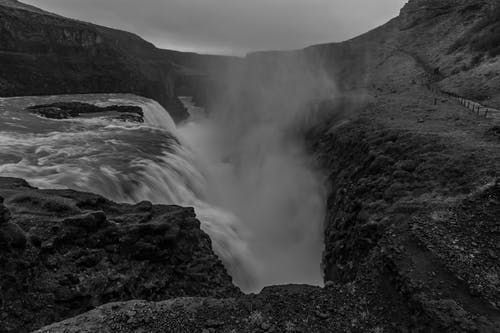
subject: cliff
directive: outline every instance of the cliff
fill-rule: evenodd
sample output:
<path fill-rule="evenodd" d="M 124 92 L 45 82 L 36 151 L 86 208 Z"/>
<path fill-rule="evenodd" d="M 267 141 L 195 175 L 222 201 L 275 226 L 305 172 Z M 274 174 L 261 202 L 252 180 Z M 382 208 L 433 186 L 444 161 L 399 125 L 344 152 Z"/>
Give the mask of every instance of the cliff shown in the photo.
<path fill-rule="evenodd" d="M 0 4 L 0 69 L 0 96 L 71 94 L 82 93 L 132 93 L 156 100 L 169 111 L 176 122 L 183 119 L 188 115 L 177 98 L 176 81 L 183 77 L 197 77 L 205 75 L 209 71 L 216 72 L 225 65 L 225 57 L 205 57 L 200 55 L 159 49 L 133 34 L 66 18 L 11 0 L 2 0 Z M 192 94 L 194 90 L 191 84 L 186 92 Z"/>
<path fill-rule="evenodd" d="M 20 179 L 0 178 L 0 273 L 1 319 L 0 332 L 26 332 L 54 322 L 76 315 L 105 303 L 133 299 L 162 300 L 174 297 L 197 296 L 230 296 L 239 294 L 221 262 L 213 253 L 209 237 L 203 232 L 192 208 L 154 205 L 146 201 L 135 205 L 117 204 L 96 195 L 68 190 L 37 190 Z"/>

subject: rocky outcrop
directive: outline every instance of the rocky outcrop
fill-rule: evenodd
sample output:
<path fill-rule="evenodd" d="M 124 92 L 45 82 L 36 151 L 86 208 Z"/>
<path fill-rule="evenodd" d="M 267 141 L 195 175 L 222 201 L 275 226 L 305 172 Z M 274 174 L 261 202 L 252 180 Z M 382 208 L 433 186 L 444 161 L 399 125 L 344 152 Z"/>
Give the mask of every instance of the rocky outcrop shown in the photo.
<path fill-rule="evenodd" d="M 71 317 L 108 302 L 138 299 L 157 301 L 174 297 L 197 296 L 229 297 L 241 293 L 232 284 L 231 279 L 220 261 L 213 253 L 209 237 L 202 231 L 193 209 L 174 206 L 158 206 L 145 201 L 135 205 L 117 204 L 96 195 L 68 190 L 37 190 L 18 179 L 0 178 L 0 195 L 3 199 L 0 205 L 0 314 L 1 321 L 0 332 L 26 332 L 56 321 Z"/>
<path fill-rule="evenodd" d="M 46 118 L 55 119 L 64 119 L 75 118 L 84 115 L 92 115 L 97 117 L 102 116 L 109 116 L 124 121 L 128 121 L 141 123 L 144 122 L 144 114 L 142 108 L 137 106 L 117 105 L 113 105 L 102 107 L 91 104 L 78 102 L 57 102 L 55 103 L 40 105 L 35 105 L 31 106 L 26 109 L 28 111 Z"/>

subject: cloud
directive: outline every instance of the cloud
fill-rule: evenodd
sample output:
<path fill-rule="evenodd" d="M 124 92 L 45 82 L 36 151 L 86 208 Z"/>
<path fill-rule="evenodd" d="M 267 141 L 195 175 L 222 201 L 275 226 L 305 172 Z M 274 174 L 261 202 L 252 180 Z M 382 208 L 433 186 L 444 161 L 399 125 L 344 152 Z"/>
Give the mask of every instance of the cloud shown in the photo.
<path fill-rule="evenodd" d="M 249 51 L 275 49 L 294 49 L 317 43 L 345 40 L 380 25 L 396 15 L 406 0 L 220 0 L 49 0 L 27 0 L 28 3 L 62 15 L 134 32 L 160 47 L 201 52 L 240 54 Z"/>

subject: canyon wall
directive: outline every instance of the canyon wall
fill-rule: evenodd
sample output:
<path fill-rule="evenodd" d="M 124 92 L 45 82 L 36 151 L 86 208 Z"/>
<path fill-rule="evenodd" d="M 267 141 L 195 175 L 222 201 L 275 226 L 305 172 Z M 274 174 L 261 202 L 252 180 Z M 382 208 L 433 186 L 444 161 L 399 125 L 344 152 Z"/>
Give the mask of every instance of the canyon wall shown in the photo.
<path fill-rule="evenodd" d="M 198 83 L 198 78 L 220 70 L 226 65 L 226 57 L 208 56 L 159 49 L 134 34 L 66 18 L 14 1 L 0 1 L 0 81 L 0 96 L 71 94 L 84 93 L 132 93 L 156 100 L 169 111 L 174 119 L 178 121 L 187 118 L 187 113 L 177 97 L 176 87 L 178 80 Z M 200 90 L 195 83 L 182 91 L 191 94 L 196 93 Z"/>

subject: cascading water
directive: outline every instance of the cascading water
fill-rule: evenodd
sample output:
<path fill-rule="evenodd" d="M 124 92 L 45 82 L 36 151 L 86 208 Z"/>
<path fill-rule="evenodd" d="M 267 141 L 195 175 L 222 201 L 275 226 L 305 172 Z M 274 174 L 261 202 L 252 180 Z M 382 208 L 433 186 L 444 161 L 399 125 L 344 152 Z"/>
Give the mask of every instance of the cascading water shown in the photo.
<path fill-rule="evenodd" d="M 194 207 L 204 229 L 211 237 L 215 251 L 223 260 L 236 282 L 245 289 L 254 285 L 252 274 L 252 257 L 248 252 L 246 244 L 239 234 L 237 217 L 205 201 L 207 182 L 199 168 L 192 152 L 180 145 L 176 137 L 177 128 L 169 115 L 157 102 L 131 95 L 78 95 L 72 96 L 32 97 L 0 99 L 0 175 L 24 178 L 33 185 L 42 188 L 68 188 L 97 193 L 115 201 L 133 203 L 145 200 L 158 204 L 174 204 Z M 37 117 L 24 111 L 25 106 L 56 101 L 79 101 L 100 105 L 121 104 L 142 106 L 145 123 L 140 125 L 102 118 L 58 120 L 51 120 Z"/>
<path fill-rule="evenodd" d="M 257 291 L 267 285 L 287 283 L 321 284 L 320 264 L 322 247 L 321 232 L 324 215 L 324 192 L 317 174 L 312 169 L 297 137 L 293 135 L 294 128 L 311 98 L 321 97 L 332 92 L 320 89 L 310 82 L 320 82 L 317 77 L 293 76 L 289 66 L 279 80 L 268 80 L 264 84 L 247 73 L 240 73 L 223 99 L 225 104 L 209 115 L 193 105 L 188 97 L 183 99 L 191 114 L 190 119 L 176 128 L 168 113 L 155 101 L 131 95 L 86 95 L 14 98 L 0 99 L 0 175 L 24 178 L 33 185 L 42 188 L 69 188 L 97 193 L 115 201 L 133 203 L 146 200 L 159 204 L 175 204 L 194 207 L 203 229 L 210 235 L 216 253 L 221 257 L 236 283 L 245 291 Z M 145 124 L 132 124 L 105 118 L 79 118 L 64 120 L 52 120 L 38 117 L 23 110 L 29 105 L 50 103 L 56 101 L 79 101 L 100 105 L 121 104 L 142 106 Z"/>

